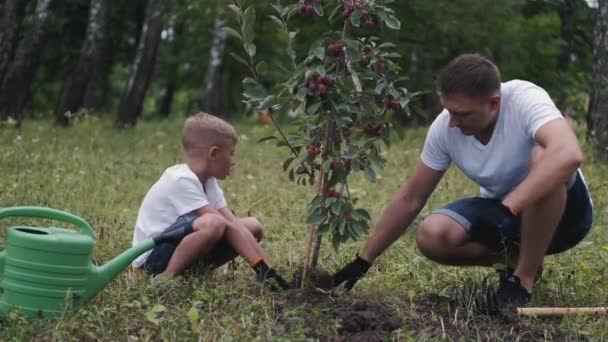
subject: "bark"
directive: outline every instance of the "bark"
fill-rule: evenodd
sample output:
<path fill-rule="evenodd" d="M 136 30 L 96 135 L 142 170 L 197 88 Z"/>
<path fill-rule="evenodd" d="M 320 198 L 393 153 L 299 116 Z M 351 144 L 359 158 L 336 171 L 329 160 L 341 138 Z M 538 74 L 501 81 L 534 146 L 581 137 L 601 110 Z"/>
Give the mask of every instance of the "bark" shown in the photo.
<path fill-rule="evenodd" d="M 109 0 L 91 0 L 87 30 L 85 36 L 85 40 L 81 49 L 80 57 L 75 67 L 64 83 L 61 95 L 57 104 L 55 111 L 56 122 L 61 125 L 66 126 L 70 124 L 70 117 L 69 113 L 75 113 L 82 105 L 84 101 L 84 97 L 88 84 L 92 78 L 93 74 L 101 59 L 102 51 L 102 44 L 106 33 L 107 13 Z"/>
<path fill-rule="evenodd" d="M 595 29 L 594 52 L 594 62 L 593 79 L 588 117 L 590 118 L 591 133 L 595 136 L 600 157 L 608 159 L 608 0 L 598 0 L 598 10 Z"/>
<path fill-rule="evenodd" d="M 0 18 L 0 85 L 2 84 L 7 68 L 13 58 L 17 40 L 25 12 L 26 7 L 29 0 L 7 0 L 0 12 L 2 15 Z"/>
<path fill-rule="evenodd" d="M 160 100 L 159 111 L 160 116 L 165 118 L 169 116 L 171 112 L 175 91 L 177 90 L 178 78 L 179 60 L 173 55 L 168 62 L 164 93 Z M 179 43 L 182 34 L 184 25 L 180 21 L 174 26 L 173 33 L 173 40 L 170 45 L 170 50 L 177 52 L 182 48 Z"/>
<path fill-rule="evenodd" d="M 573 46 L 574 40 L 576 7 L 575 0 L 564 0 L 560 7 L 559 13 L 561 21 L 561 36 L 564 45 L 558 58 L 558 67 L 561 72 L 567 71 L 571 58 L 571 54 L 573 51 Z"/>
<path fill-rule="evenodd" d="M 120 102 L 117 120 L 118 125 L 122 127 L 130 127 L 135 125 L 137 120 L 141 114 L 143 107 L 143 103 L 155 65 L 158 47 L 163 26 L 163 21 L 164 13 L 168 7 L 169 0 L 151 0 L 148 4 L 144 21 L 135 58 L 127 85 Z"/>
<path fill-rule="evenodd" d="M 82 106 L 84 108 L 99 113 L 103 111 L 110 88 L 109 79 L 112 60 L 110 35 L 108 31 L 107 21 L 105 34 L 100 46 L 100 50 L 101 50 L 94 60 L 91 74 L 87 84 Z"/>
<path fill-rule="evenodd" d="M 23 113 L 29 99 L 31 83 L 34 77 L 38 64 L 40 53 L 43 49 L 44 44 L 49 31 L 49 26 L 51 18 L 51 7 L 52 0 L 38 0 L 31 29 L 21 41 L 17 49 L 13 60 L 9 67 L 0 90 L 0 119 L 4 120 L 11 116 L 16 117 L 19 126 L 23 118 Z"/>
<path fill-rule="evenodd" d="M 221 102 L 222 96 L 222 81 L 221 73 L 226 39 L 226 35 L 223 29 L 224 24 L 223 13 L 223 9 L 221 6 L 217 6 L 215 22 L 214 20 L 212 45 L 210 50 L 209 63 L 203 97 L 201 104 L 201 109 L 206 112 L 218 115 L 222 114 Z"/>

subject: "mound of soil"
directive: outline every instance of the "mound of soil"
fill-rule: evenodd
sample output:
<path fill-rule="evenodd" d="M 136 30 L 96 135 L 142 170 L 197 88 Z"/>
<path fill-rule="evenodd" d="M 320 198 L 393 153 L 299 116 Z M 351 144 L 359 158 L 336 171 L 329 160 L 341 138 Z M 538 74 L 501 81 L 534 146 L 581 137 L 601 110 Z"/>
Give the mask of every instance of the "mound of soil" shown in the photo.
<path fill-rule="evenodd" d="M 383 341 L 390 333 L 403 325 L 403 321 L 391 310 L 385 304 L 365 301 L 357 301 L 352 299 L 336 297 L 326 293 L 310 289 L 292 290 L 279 294 L 275 303 L 281 317 L 279 320 L 288 332 L 292 329 L 291 317 L 289 317 L 291 310 L 298 309 L 305 313 L 297 315 L 302 319 L 308 329 L 305 333 L 309 337 L 318 339 L 322 341 Z M 337 323 L 337 329 L 329 331 L 322 331 L 317 327 L 327 326 L 330 321 Z"/>

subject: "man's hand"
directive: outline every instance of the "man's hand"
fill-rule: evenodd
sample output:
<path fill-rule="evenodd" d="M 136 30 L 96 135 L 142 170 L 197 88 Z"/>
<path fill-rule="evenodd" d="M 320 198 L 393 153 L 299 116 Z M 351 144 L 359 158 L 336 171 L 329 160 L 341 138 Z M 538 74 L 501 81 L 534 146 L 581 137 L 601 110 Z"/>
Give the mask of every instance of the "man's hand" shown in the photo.
<path fill-rule="evenodd" d="M 364 276 L 372 265 L 367 261 L 358 256 L 357 256 L 355 260 L 351 262 L 332 276 L 334 285 L 336 287 L 345 282 L 345 288 L 349 290 L 352 289 L 356 282 Z"/>

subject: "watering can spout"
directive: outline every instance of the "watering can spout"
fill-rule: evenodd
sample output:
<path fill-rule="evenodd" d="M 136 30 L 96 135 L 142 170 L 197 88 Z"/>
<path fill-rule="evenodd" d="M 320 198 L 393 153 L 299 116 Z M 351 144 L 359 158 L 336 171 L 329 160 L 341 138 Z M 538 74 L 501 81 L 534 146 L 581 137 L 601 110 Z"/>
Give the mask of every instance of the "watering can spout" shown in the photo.
<path fill-rule="evenodd" d="M 150 239 L 132 247 L 101 266 L 95 268 L 94 275 L 91 280 L 92 282 L 89 287 L 90 291 L 87 295 L 88 298 L 95 296 L 100 291 L 114 278 L 129 265 L 134 260 L 140 255 L 149 250 L 154 248 L 155 244 L 154 240 Z"/>

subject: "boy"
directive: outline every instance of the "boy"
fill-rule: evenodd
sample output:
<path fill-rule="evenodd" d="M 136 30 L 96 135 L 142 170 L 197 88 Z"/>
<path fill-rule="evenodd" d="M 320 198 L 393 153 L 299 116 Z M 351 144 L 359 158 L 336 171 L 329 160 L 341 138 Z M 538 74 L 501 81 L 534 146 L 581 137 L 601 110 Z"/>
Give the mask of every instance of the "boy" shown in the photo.
<path fill-rule="evenodd" d="M 240 255 L 252 266 L 259 281 L 269 283 L 271 289 L 285 289 L 289 287 L 285 280 L 269 265 L 266 257 L 257 242 L 262 238 L 262 224 L 255 217 L 237 218 L 228 207 L 222 191 L 218 185 L 217 179 L 226 179 L 234 165 L 234 154 L 238 136 L 233 126 L 221 119 L 206 113 L 199 113 L 186 120 L 182 133 L 182 146 L 186 163 L 169 167 L 147 193 L 139 210 L 133 240 L 134 245 L 144 240 L 169 230 L 185 228 L 183 236 L 176 241 L 162 243 L 149 252 L 142 255 L 133 262 L 134 267 L 142 268 L 152 275 L 164 278 L 181 274 L 200 260 L 208 267 L 215 268 Z"/>

